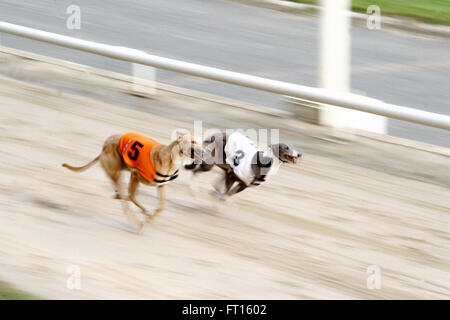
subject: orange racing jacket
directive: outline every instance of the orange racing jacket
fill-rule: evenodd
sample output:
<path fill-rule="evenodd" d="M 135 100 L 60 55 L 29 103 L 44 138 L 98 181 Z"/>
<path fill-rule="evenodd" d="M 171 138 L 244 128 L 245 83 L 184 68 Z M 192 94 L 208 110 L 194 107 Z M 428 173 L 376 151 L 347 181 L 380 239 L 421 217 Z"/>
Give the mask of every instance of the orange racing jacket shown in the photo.
<path fill-rule="evenodd" d="M 130 132 L 124 134 L 121 138 L 119 144 L 119 148 L 124 162 L 131 167 L 136 168 L 143 178 L 150 182 L 161 183 L 165 183 L 178 177 L 178 169 L 173 175 L 164 175 L 156 171 L 156 169 L 151 158 L 151 149 L 160 143 L 143 135 L 136 133 Z"/>

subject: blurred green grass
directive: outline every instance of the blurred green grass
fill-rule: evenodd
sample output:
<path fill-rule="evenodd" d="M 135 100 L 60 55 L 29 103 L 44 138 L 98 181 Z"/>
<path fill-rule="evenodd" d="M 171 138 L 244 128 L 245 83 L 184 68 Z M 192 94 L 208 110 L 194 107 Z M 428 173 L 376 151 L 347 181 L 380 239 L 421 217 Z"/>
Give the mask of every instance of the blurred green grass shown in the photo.
<path fill-rule="evenodd" d="M 352 0 L 352 11 L 367 13 L 367 8 L 371 5 L 375 5 L 379 6 L 381 10 L 381 14 L 404 16 L 413 18 L 423 22 L 439 24 L 450 24 L 450 0 Z M 320 0 L 288 0 L 293 2 L 313 4 L 319 4 Z"/>
<path fill-rule="evenodd" d="M 1 281 L 0 282 L 0 300 L 37 300 L 42 299 L 34 295 L 24 292 L 13 287 L 9 284 L 5 282 Z"/>

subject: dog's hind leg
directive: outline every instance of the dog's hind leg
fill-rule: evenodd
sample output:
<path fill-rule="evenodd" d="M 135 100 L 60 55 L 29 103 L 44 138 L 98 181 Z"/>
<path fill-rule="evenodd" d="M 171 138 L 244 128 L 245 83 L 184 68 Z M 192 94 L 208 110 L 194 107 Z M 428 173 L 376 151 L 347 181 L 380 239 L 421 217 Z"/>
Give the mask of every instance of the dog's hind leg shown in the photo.
<path fill-rule="evenodd" d="M 124 186 L 121 180 L 121 171 L 118 172 L 110 175 L 107 173 L 109 177 L 110 177 L 113 184 L 114 189 L 114 193 L 115 192 L 113 197 L 114 199 L 123 200 L 128 200 L 130 199 L 126 196 Z"/>
<path fill-rule="evenodd" d="M 189 189 L 192 196 L 197 199 L 198 193 L 198 187 L 196 183 L 197 181 L 198 173 L 210 171 L 214 166 L 214 164 L 209 164 L 204 161 L 200 163 L 196 163 L 196 161 L 194 161 L 190 164 L 184 165 L 185 169 L 190 170 L 192 173 L 191 179 L 189 185 Z"/>
<path fill-rule="evenodd" d="M 223 192 L 224 185 L 226 182 L 226 178 L 224 177 L 220 177 L 213 185 L 213 187 L 216 193 L 218 194 L 222 194 Z"/>
<path fill-rule="evenodd" d="M 107 145 L 104 149 L 100 157 L 100 162 L 105 172 L 110 178 L 112 182 L 116 192 L 116 199 L 122 199 L 122 209 L 125 215 L 129 222 L 135 226 L 138 233 L 142 230 L 143 224 L 138 218 L 135 213 L 131 210 L 128 202 L 128 198 L 125 194 L 123 185 L 121 181 L 121 173 L 124 166 L 121 159 L 119 154 L 115 152 L 113 146 L 109 146 Z"/>
<path fill-rule="evenodd" d="M 235 180 L 232 179 L 231 173 L 226 171 L 223 177 L 216 181 L 217 182 L 213 185 L 214 191 L 212 191 L 212 195 L 223 201 L 226 200 L 227 194 L 230 189 L 233 185 L 235 181 Z"/>
<path fill-rule="evenodd" d="M 190 164 L 187 164 L 183 167 L 187 170 L 188 170 L 192 171 L 194 175 L 198 172 L 205 172 L 210 171 L 214 166 L 214 162 L 213 164 L 209 164 L 204 161 L 203 161 L 199 164 L 194 161 Z"/>
<path fill-rule="evenodd" d="M 121 160 L 119 155 L 113 152 L 108 152 L 108 150 L 100 155 L 100 161 L 101 165 L 107 176 L 111 179 L 115 192 L 115 199 L 121 199 L 126 200 L 127 198 L 124 192 L 123 186 L 121 182 L 121 172 L 123 168 L 123 164 Z"/>

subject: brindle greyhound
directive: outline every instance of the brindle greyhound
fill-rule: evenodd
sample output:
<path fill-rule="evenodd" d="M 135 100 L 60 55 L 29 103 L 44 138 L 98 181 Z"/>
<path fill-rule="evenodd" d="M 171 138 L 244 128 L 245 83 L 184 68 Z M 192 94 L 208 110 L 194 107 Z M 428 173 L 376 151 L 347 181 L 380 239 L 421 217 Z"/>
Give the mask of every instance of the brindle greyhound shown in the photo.
<path fill-rule="evenodd" d="M 246 182 L 239 178 L 232 166 L 226 160 L 227 156 L 225 149 L 230 135 L 222 131 L 210 136 L 203 141 L 203 157 L 201 162 L 195 160 L 190 164 L 185 165 L 185 169 L 191 170 L 195 176 L 200 172 L 205 172 L 209 171 L 215 166 L 224 170 L 224 177 L 219 182 L 225 181 L 225 192 L 220 192 L 218 183 L 214 186 L 220 199 L 224 199 L 228 196 L 241 192 L 250 186 L 257 186 L 264 182 L 270 167 L 274 165 L 273 157 L 276 157 L 282 163 L 291 163 L 296 164 L 298 160 L 303 156 L 290 145 L 285 143 L 272 144 L 268 146 L 272 153 L 272 157 L 265 156 L 263 151 L 259 151 L 255 153 L 251 162 L 251 171 L 253 174 L 253 179 L 250 183 Z M 239 184 L 233 187 L 236 181 Z"/>
<path fill-rule="evenodd" d="M 87 164 L 81 167 L 75 167 L 65 163 L 61 165 L 73 171 L 82 171 L 87 169 L 100 160 L 101 165 L 107 175 L 111 179 L 116 191 L 116 199 L 129 200 L 141 209 L 143 213 L 147 215 L 147 220 L 154 217 L 166 208 L 166 186 L 168 182 L 178 177 L 178 170 L 182 163 L 183 154 L 188 155 L 193 160 L 196 154 L 200 155 L 202 151 L 201 147 L 196 144 L 193 138 L 188 134 L 183 134 L 177 133 L 177 139 L 168 145 L 161 144 L 145 136 L 133 133 L 129 133 L 124 135 L 114 135 L 105 140 L 101 154 Z M 159 198 L 159 206 L 156 210 L 153 215 L 148 215 L 148 211 L 136 200 L 136 193 L 139 183 L 143 183 L 147 185 L 157 186 Z M 120 178 L 122 170 L 130 170 L 129 194 L 128 197 L 124 195 Z M 133 221 L 137 224 L 139 231 L 144 224 L 134 217 Z M 124 213 L 128 214 L 128 210 Z"/>

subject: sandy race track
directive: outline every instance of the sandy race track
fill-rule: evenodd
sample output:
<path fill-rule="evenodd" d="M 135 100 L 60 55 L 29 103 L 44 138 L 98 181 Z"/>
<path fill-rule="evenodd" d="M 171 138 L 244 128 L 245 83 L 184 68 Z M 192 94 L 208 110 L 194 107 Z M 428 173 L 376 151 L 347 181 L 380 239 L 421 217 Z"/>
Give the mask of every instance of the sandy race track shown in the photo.
<path fill-rule="evenodd" d="M 306 151 L 305 158 L 299 166 L 284 166 L 274 178 L 262 187 L 247 190 L 223 204 L 209 196 L 210 185 L 217 177 L 217 172 L 205 174 L 194 183 L 195 193 L 189 187 L 190 173 L 185 171 L 168 188 L 168 209 L 146 226 L 138 236 L 122 212 L 120 201 L 112 199 L 112 186 L 98 165 L 83 173 L 73 173 L 61 167 L 61 163 L 82 164 L 97 155 L 105 138 L 112 134 L 135 130 L 167 143 L 170 132 L 179 127 L 192 128 L 192 121 L 160 116 L 156 106 L 153 112 L 144 112 L 1 77 L 0 82 L 0 138 L 2 149 L 0 163 L 0 279 L 46 298 L 193 299 L 355 299 L 376 298 L 389 299 L 450 298 L 450 206 L 448 180 L 423 181 L 355 164 L 344 159 Z M 404 155 L 408 159 L 421 158 L 437 170 L 449 171 L 448 157 L 405 148 Z M 141 186 L 138 197 L 147 208 L 156 208 L 156 189 Z M 68 269 L 73 264 L 81 270 L 81 290 L 72 290 L 67 287 Z M 380 269 L 381 288 L 367 288 L 368 270 Z M 244 119 L 243 114 L 232 112 L 228 113 L 228 119 Z M 372 142 L 371 148 L 398 148 Z M 320 145 L 296 145 L 312 151 Z M 300 140 L 302 136 L 293 132 L 290 137 Z"/>

